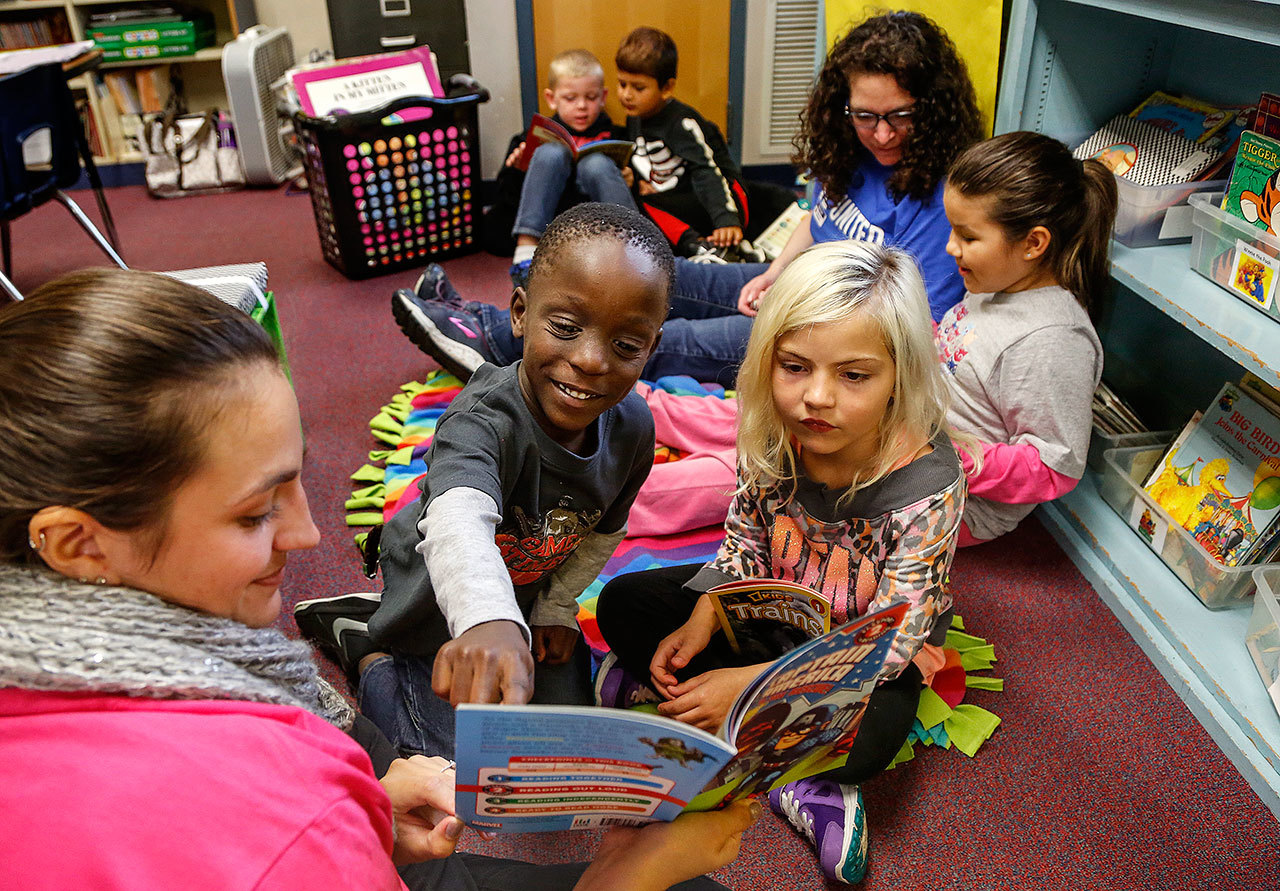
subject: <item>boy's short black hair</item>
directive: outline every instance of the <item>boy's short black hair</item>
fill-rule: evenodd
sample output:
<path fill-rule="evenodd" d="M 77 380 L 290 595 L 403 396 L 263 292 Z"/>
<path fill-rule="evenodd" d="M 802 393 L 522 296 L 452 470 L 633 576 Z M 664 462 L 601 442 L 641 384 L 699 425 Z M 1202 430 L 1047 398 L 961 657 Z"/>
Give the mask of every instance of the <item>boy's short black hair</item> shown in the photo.
<path fill-rule="evenodd" d="M 618 49 L 615 58 L 615 65 L 620 71 L 646 75 L 655 78 L 660 88 L 677 77 L 678 54 L 676 44 L 667 33 L 652 27 L 638 27 L 625 37 Z"/>
<path fill-rule="evenodd" d="M 574 206 L 557 216 L 548 226 L 539 242 L 530 265 L 528 277 L 530 285 L 542 274 L 556 263 L 563 251 L 584 240 L 595 238 L 612 238 L 627 246 L 635 246 L 652 259 L 662 276 L 664 287 L 663 300 L 669 306 L 671 288 L 674 276 L 674 259 L 669 242 L 653 222 L 636 210 L 613 204 L 591 202 Z"/>

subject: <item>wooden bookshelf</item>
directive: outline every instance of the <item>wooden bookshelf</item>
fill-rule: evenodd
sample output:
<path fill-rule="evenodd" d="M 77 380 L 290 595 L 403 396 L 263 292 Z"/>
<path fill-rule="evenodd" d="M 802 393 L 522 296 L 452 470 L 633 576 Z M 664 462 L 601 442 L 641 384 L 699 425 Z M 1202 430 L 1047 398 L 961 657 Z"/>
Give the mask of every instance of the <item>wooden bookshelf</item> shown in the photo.
<path fill-rule="evenodd" d="M 143 160 L 141 153 L 131 148 L 124 135 L 129 118 L 123 118 L 102 79 L 105 72 L 120 69 L 136 69 L 148 66 L 176 66 L 180 73 L 188 106 L 193 111 L 227 107 L 221 69 L 222 47 L 253 21 L 241 23 L 242 13 L 251 14 L 252 6 L 244 0 L 184 0 L 188 6 L 209 11 L 214 18 L 214 44 L 187 56 L 157 59 L 104 62 L 94 73 L 73 79 L 72 86 L 78 101 L 86 102 L 100 141 L 105 140 L 96 154 L 98 164 L 132 163 Z M 88 16 L 104 5 L 119 7 L 130 5 L 122 0 L 0 0 L 0 26 L 45 14 L 66 22 L 67 39 L 84 40 Z"/>

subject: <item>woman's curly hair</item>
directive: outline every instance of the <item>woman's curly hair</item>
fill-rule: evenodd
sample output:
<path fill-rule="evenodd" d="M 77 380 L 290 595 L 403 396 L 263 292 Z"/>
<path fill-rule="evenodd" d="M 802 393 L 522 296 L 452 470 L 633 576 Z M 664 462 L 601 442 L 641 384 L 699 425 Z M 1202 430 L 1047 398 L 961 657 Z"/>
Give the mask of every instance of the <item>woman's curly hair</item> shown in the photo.
<path fill-rule="evenodd" d="M 888 184 L 896 197 L 907 195 L 920 201 L 930 196 L 958 154 L 982 137 L 975 93 L 965 65 L 949 37 L 932 20 L 915 12 L 893 12 L 868 19 L 845 35 L 830 51 L 801 115 L 801 127 L 794 141 L 794 164 L 809 171 L 835 201 L 850 188 L 854 171 L 869 155 L 845 113 L 852 78 L 866 74 L 888 74 L 915 99 L 910 136 Z"/>

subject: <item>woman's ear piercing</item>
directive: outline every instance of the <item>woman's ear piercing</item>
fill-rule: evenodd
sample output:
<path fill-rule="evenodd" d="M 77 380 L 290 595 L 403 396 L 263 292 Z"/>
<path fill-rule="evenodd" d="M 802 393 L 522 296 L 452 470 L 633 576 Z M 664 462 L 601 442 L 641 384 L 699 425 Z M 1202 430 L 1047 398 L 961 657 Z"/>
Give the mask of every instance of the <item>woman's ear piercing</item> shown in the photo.
<path fill-rule="evenodd" d="M 79 577 L 78 582 L 82 584 L 88 584 L 90 580 L 86 577 Z"/>
<path fill-rule="evenodd" d="M 45 532 L 40 532 L 38 535 L 38 541 L 29 537 L 28 544 L 31 549 L 37 552 L 42 552 L 46 542 Z"/>
<path fill-rule="evenodd" d="M 100 576 L 95 580 L 95 584 L 100 586 L 104 586 L 108 584 L 108 579 L 104 576 Z"/>

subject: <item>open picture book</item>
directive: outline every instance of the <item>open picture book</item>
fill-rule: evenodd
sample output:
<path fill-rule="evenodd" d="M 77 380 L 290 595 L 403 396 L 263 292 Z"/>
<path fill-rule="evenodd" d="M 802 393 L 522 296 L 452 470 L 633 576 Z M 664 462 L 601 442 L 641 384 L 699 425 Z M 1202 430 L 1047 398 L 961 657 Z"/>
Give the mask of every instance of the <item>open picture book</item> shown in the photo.
<path fill-rule="evenodd" d="M 672 820 L 685 810 L 701 811 L 842 765 L 908 607 L 898 603 L 830 631 L 780 656 L 740 693 L 717 735 L 646 711 L 567 706 L 462 704 L 456 709 L 457 816 L 470 826 L 497 832 L 531 832 L 594 828 Z"/>
<path fill-rule="evenodd" d="M 575 165 L 583 157 L 596 153 L 606 153 L 620 168 L 627 167 L 635 145 L 628 140 L 604 139 L 578 144 L 569 130 L 551 118 L 535 113 L 523 140 L 524 147 L 515 165 L 518 170 L 527 171 L 534 152 L 540 146 L 546 143 L 559 143 L 567 148 Z"/>

